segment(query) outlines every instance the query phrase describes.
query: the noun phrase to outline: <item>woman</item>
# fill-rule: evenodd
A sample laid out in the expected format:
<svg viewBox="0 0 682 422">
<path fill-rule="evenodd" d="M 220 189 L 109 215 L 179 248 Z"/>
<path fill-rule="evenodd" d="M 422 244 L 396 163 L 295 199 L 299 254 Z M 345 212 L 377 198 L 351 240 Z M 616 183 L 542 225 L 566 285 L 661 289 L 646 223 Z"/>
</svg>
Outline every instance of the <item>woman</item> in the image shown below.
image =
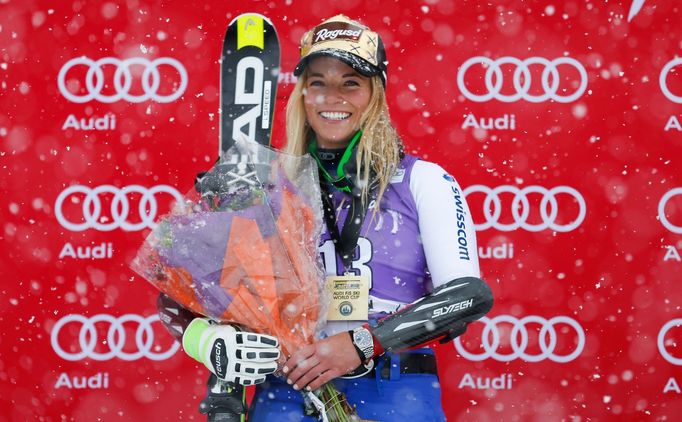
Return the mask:
<svg viewBox="0 0 682 422">
<path fill-rule="evenodd" d="M 462 192 L 455 179 L 438 166 L 404 154 L 402 144 L 390 121 L 385 96 L 387 63 L 382 38 L 361 24 L 338 14 L 305 33 L 301 43 L 301 59 L 294 72 L 299 78 L 287 106 L 287 151 L 298 155 L 310 152 L 318 161 L 327 230 L 322 237 L 320 251 L 331 286 L 354 286 L 360 299 L 334 301 L 331 306 L 339 312 L 327 322 L 320 341 L 296 351 L 282 366 L 287 380 L 263 375 L 275 371 L 276 339 L 259 335 L 249 347 L 273 352 L 270 360 L 249 361 L 238 351 L 247 336 L 228 326 L 212 326 L 202 319 L 194 319 L 185 332 L 182 342 L 186 352 L 216 373 L 214 345 L 219 343 L 220 353 L 227 349 L 227 368 L 220 368 L 220 378 L 239 384 L 259 384 L 249 415 L 249 421 L 290 420 L 317 420 L 304 414 L 303 396 L 293 390 L 313 390 L 332 380 L 364 419 L 387 421 L 395 420 L 444 421 L 434 353 L 427 345 L 437 340 L 446 341 L 464 332 L 467 324 L 485 315 L 493 304 L 489 287 L 480 279 L 474 228 Z M 245 366 L 253 367 L 247 374 Z"/>
</svg>

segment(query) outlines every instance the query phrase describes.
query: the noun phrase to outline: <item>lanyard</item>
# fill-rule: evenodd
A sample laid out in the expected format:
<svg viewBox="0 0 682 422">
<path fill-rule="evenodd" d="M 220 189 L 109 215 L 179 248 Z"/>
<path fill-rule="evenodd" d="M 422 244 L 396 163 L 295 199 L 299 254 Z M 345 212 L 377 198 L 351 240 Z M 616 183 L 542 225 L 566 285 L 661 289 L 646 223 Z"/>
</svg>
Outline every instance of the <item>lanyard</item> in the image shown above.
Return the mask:
<svg viewBox="0 0 682 422">
<path fill-rule="evenodd" d="M 349 272 L 354 255 L 354 251 L 357 245 L 361 229 L 366 213 L 366 208 L 362 205 L 361 195 L 352 195 L 350 207 L 340 234 L 337 226 L 336 211 L 332 199 L 332 194 L 327 183 L 322 183 L 322 197 L 324 216 L 326 225 L 335 247 L 337 254 L 341 259 L 343 263 L 345 272 Z"/>
<path fill-rule="evenodd" d="M 336 176 L 335 178 L 326 170 L 319 157 L 317 151 L 317 145 L 316 141 L 310 143 L 309 147 L 309 151 L 311 155 L 316 161 L 318 165 L 321 180 L 326 180 L 340 190 L 348 193 L 352 193 L 352 187 L 345 172 L 346 170 L 346 164 L 351 160 L 352 156 L 353 150 L 360 139 L 362 134 L 362 130 L 358 130 L 346 148 L 341 159 L 337 165 Z"/>
<path fill-rule="evenodd" d="M 326 226 L 335 246 L 336 251 L 343 263 L 345 272 L 349 271 L 366 213 L 366 207 L 363 206 L 359 189 L 352 184 L 347 173 L 346 164 L 352 164 L 354 150 L 362 135 L 362 131 L 358 130 L 349 143 L 340 161 L 337 165 L 336 177 L 332 176 L 324 167 L 317 153 L 317 144 L 315 140 L 309 144 L 309 151 L 317 162 L 321 181 L 325 180 L 329 183 L 321 182 L 323 208 Z M 341 232 L 337 229 L 336 210 L 333 204 L 330 186 L 351 195 L 350 207 Z"/>
</svg>

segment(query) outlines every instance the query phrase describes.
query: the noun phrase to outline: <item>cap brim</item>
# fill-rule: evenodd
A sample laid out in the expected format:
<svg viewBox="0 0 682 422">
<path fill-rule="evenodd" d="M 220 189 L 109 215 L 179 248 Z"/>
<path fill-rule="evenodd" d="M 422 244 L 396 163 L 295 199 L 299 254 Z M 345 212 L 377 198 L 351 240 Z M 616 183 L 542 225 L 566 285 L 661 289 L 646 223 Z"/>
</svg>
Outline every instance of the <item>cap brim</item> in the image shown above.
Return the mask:
<svg viewBox="0 0 682 422">
<path fill-rule="evenodd" d="M 355 55 L 343 50 L 328 48 L 311 53 L 301 59 L 294 70 L 294 75 L 298 77 L 302 74 L 305 68 L 312 59 L 322 56 L 327 56 L 335 58 L 345 63 L 362 75 L 368 77 L 379 75 L 381 75 L 381 70 L 365 60 Z"/>
</svg>

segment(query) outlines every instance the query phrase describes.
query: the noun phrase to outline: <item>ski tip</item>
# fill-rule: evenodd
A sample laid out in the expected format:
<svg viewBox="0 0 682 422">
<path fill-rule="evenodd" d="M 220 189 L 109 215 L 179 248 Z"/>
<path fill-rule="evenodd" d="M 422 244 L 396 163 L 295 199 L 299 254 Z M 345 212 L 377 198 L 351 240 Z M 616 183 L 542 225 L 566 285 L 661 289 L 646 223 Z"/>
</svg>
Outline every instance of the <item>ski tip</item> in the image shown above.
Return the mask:
<svg viewBox="0 0 682 422">
<path fill-rule="evenodd" d="M 255 18 L 264 20 L 266 22 L 270 25 L 274 27 L 271 20 L 265 16 L 261 14 L 253 12 L 249 12 L 247 13 L 243 13 L 239 15 L 234 18 L 230 22 L 228 26 L 232 26 L 233 25 L 241 18 L 246 18 L 250 16 Z"/>
</svg>

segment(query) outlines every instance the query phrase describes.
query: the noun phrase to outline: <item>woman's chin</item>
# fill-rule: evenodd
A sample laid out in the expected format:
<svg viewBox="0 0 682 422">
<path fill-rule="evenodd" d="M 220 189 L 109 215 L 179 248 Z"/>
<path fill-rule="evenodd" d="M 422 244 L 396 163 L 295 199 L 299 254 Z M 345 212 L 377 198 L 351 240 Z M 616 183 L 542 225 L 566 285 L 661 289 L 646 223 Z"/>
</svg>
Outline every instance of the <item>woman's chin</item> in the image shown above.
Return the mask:
<svg viewBox="0 0 682 422">
<path fill-rule="evenodd" d="M 322 134 L 318 133 L 317 136 L 319 146 L 325 148 L 339 148 L 347 146 L 354 133 L 345 133 L 332 133 Z"/>
</svg>

